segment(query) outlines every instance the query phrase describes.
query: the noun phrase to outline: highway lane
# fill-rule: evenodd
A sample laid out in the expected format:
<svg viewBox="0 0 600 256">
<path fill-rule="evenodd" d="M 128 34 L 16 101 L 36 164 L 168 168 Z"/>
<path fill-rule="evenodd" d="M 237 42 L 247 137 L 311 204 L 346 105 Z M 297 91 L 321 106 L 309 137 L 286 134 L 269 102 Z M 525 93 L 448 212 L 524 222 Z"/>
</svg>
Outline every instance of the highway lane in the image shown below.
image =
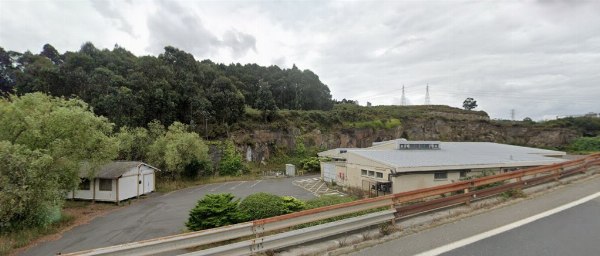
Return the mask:
<svg viewBox="0 0 600 256">
<path fill-rule="evenodd" d="M 64 233 L 60 239 L 42 243 L 26 251 L 21 255 L 54 255 L 59 252 L 65 253 L 143 240 L 181 233 L 185 229 L 184 222 L 188 219 L 189 210 L 193 208 L 198 200 L 207 194 L 218 193 L 231 193 L 241 198 L 255 193 L 262 192 L 292 196 L 302 199 L 316 198 L 313 193 L 293 184 L 293 181 L 316 177 L 317 176 L 303 176 L 294 178 L 283 178 L 248 181 L 238 181 L 201 185 L 161 195 L 153 195 L 149 198 L 143 199 L 129 206 L 125 206 L 101 217 L 97 217 L 89 223 L 74 228 Z"/>
<path fill-rule="evenodd" d="M 593 200 L 516 228 L 452 251 L 441 251 L 453 255 L 600 255 L 600 226 L 599 198 Z M 543 195 L 518 202 L 501 208 L 464 218 L 460 220 L 388 241 L 352 253 L 349 255 L 415 255 L 427 252 L 460 242 L 460 241 L 534 216 L 600 192 L 600 176 L 588 180 L 574 183 L 548 192 Z M 550 251 L 544 251 L 540 248 L 550 245 L 562 248 L 573 252 L 566 254 L 554 254 Z M 530 241 L 536 245 L 529 245 L 532 250 L 520 252 L 524 248 L 518 248 L 519 241 L 525 246 Z M 495 238 L 502 246 L 495 247 Z M 555 252 L 564 252 L 556 247 Z M 564 222 L 559 220 L 565 218 Z M 474 251 L 464 251 L 467 249 Z M 517 232 L 526 232 L 521 234 Z"/>
<path fill-rule="evenodd" d="M 553 256 L 562 256 L 566 255 L 573 256 L 600 255 L 600 197 L 596 199 L 538 220 L 520 227 L 508 231 L 453 250 L 443 254 L 445 256 L 474 256 L 491 255 L 500 256 L 504 255 Z"/>
</svg>

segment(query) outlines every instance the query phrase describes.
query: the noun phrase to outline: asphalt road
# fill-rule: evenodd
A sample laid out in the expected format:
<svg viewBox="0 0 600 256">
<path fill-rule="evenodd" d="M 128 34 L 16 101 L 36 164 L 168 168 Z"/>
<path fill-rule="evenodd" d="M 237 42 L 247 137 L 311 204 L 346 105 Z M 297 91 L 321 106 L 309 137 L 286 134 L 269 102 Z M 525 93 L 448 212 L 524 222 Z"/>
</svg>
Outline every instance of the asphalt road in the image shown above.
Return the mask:
<svg viewBox="0 0 600 256">
<path fill-rule="evenodd" d="M 292 196 L 301 199 L 310 199 L 315 197 L 313 193 L 293 184 L 293 180 L 300 180 L 317 176 L 301 176 L 303 177 L 270 179 L 250 181 L 239 181 L 202 185 L 181 190 L 158 196 L 152 196 L 93 220 L 87 224 L 79 226 L 65 233 L 59 240 L 43 243 L 26 251 L 21 255 L 53 255 L 60 252 L 65 253 L 114 245 L 181 233 L 185 228 L 184 223 L 187 219 L 189 210 L 193 208 L 196 202 L 206 194 L 217 193 L 231 193 L 241 198 L 254 193 L 263 192 Z"/>
<path fill-rule="evenodd" d="M 596 198 L 590 201 L 507 231 L 447 252 L 443 255 L 600 255 L 600 199 Z M 596 193 L 600 192 L 600 176 L 587 181 L 573 184 L 551 191 L 546 194 L 467 218 L 379 244 L 350 254 L 353 255 L 376 255 L 380 256 L 391 255 L 415 255 L 456 243 L 460 241 L 536 215 L 564 205 Z"/>
<path fill-rule="evenodd" d="M 443 254 L 445 256 L 457 256 L 506 255 L 555 256 L 600 255 L 600 198 L 596 199 L 580 205 L 517 228 L 479 241 Z"/>
</svg>

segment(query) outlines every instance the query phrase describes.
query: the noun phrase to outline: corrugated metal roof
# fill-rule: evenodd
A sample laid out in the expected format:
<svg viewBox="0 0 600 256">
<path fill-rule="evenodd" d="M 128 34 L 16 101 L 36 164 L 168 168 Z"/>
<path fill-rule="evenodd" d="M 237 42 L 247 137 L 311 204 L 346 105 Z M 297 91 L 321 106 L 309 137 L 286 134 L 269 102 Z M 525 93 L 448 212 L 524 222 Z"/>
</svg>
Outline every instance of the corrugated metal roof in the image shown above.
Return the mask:
<svg viewBox="0 0 600 256">
<path fill-rule="evenodd" d="M 349 151 L 349 153 L 354 154 L 400 169 L 404 168 L 408 169 L 418 167 L 428 167 L 494 165 L 500 166 L 535 165 L 551 164 L 561 162 L 566 160 L 545 156 L 548 155 L 564 155 L 564 152 L 525 147 L 494 143 L 484 142 L 440 142 L 440 150 L 357 150 Z"/>
<path fill-rule="evenodd" d="M 115 161 L 102 166 L 95 174 L 94 177 L 101 178 L 110 179 L 114 179 L 119 177 L 132 168 L 136 167 L 141 164 L 145 164 L 143 162 L 135 161 Z M 90 175 L 83 169 L 80 173 L 80 177 L 86 177 Z"/>
</svg>

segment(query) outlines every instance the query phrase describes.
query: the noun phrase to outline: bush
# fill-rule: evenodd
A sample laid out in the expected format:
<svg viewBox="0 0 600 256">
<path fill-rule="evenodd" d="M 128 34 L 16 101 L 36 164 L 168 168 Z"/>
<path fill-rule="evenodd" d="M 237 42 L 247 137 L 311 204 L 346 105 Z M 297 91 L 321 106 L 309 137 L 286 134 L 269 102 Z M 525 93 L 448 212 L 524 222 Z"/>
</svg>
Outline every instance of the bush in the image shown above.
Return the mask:
<svg viewBox="0 0 600 256">
<path fill-rule="evenodd" d="M 288 213 L 283 198 L 279 196 L 267 193 L 262 192 L 251 195 L 247 197 L 240 203 L 239 208 L 240 212 L 245 216 L 247 220 L 253 220 L 266 218 L 280 215 Z"/>
<path fill-rule="evenodd" d="M 306 209 L 306 204 L 302 201 L 294 197 L 290 196 L 286 196 L 282 197 L 286 213 L 290 213 L 300 211 Z"/>
<path fill-rule="evenodd" d="M 572 142 L 568 148 L 570 151 L 579 152 L 589 152 L 600 151 L 600 136 L 598 137 L 581 137 Z"/>
<path fill-rule="evenodd" d="M 238 209 L 239 199 L 235 200 L 233 195 L 229 193 L 225 193 L 221 194 L 212 194 L 206 195 L 203 199 L 199 200 L 194 208 L 190 212 L 189 219 L 185 224 L 188 229 L 194 231 L 218 227 L 239 223 L 243 221 L 244 219 Z"/>
<path fill-rule="evenodd" d="M 320 169 L 320 162 L 318 157 L 310 157 L 300 161 L 301 168 L 309 172 L 318 172 Z"/>
<path fill-rule="evenodd" d="M 353 201 L 353 199 L 349 197 L 345 197 L 332 195 L 324 195 L 320 197 L 315 199 L 309 200 L 306 203 L 308 209 L 316 208 L 326 206 L 344 203 Z"/>
</svg>

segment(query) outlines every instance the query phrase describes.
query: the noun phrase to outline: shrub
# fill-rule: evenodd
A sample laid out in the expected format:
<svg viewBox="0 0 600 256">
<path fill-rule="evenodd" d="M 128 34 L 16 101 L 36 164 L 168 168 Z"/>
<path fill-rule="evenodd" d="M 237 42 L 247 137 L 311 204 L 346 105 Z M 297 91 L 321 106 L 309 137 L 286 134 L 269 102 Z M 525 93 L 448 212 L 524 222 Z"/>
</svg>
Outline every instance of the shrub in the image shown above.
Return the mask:
<svg viewBox="0 0 600 256">
<path fill-rule="evenodd" d="M 247 220 L 253 220 L 271 217 L 280 215 L 288 213 L 286 206 L 282 197 L 275 195 L 267 193 L 262 192 L 251 195 L 247 197 L 240 203 L 239 208 L 240 212 L 245 216 Z"/>
<path fill-rule="evenodd" d="M 579 152 L 589 152 L 600 151 L 600 136 L 598 137 L 581 137 L 572 142 L 568 148 L 570 151 Z"/>
<path fill-rule="evenodd" d="M 190 212 L 189 219 L 185 224 L 189 230 L 195 231 L 229 225 L 241 222 L 244 219 L 238 209 L 239 199 L 235 200 L 233 195 L 229 193 L 224 193 L 222 194 L 212 194 L 206 195 L 203 199 L 199 200 L 194 208 Z"/>
<path fill-rule="evenodd" d="M 310 157 L 300 161 L 301 168 L 309 172 L 318 172 L 320 169 L 320 162 L 318 157 Z"/>
<path fill-rule="evenodd" d="M 309 200 L 306 203 L 308 209 L 316 208 L 326 206 L 337 204 L 339 204 L 353 201 L 353 199 L 349 197 L 345 197 L 332 195 L 324 195 L 320 197 L 315 199 Z"/>
<path fill-rule="evenodd" d="M 306 209 L 306 204 L 302 201 L 294 197 L 290 196 L 286 196 L 282 197 L 286 213 L 290 213 L 300 211 Z"/>
</svg>

